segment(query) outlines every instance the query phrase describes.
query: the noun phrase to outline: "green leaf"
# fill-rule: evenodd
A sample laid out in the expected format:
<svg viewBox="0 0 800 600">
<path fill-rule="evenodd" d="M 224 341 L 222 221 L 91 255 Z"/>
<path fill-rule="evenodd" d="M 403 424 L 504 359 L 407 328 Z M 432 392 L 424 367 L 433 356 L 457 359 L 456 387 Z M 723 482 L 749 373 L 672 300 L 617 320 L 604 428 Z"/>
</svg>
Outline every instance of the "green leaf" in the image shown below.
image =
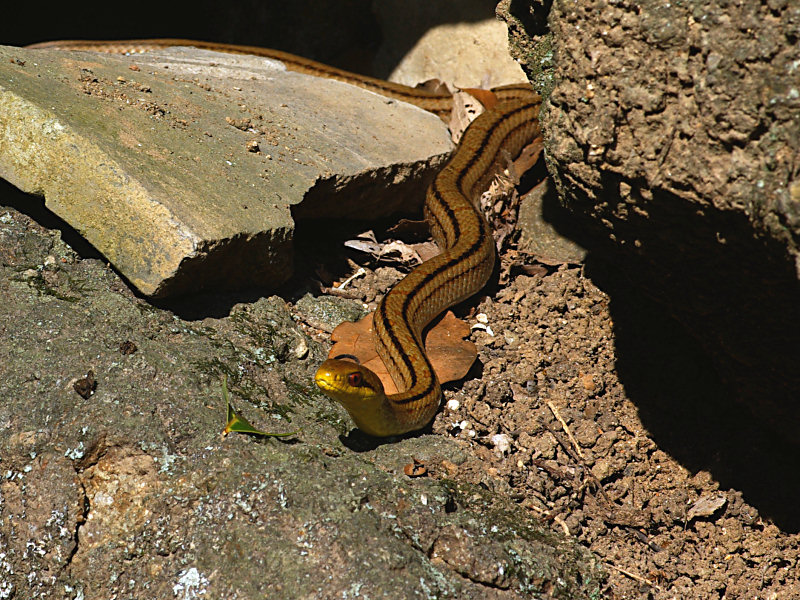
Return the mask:
<svg viewBox="0 0 800 600">
<path fill-rule="evenodd" d="M 286 433 L 273 433 L 261 431 L 248 422 L 245 418 L 238 415 L 235 411 L 230 402 L 227 386 L 227 374 L 223 379 L 223 395 L 226 402 L 227 410 L 227 422 L 223 432 L 223 437 L 232 432 L 247 434 L 265 437 L 287 437 L 295 435 L 299 430 Z"/>
</svg>

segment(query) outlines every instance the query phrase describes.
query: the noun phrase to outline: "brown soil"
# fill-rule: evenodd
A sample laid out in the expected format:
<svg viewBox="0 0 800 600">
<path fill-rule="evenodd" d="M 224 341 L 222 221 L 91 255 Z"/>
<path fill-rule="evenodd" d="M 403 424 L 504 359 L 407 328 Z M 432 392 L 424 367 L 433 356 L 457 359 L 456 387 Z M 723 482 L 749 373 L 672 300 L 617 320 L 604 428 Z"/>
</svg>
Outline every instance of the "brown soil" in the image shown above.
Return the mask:
<svg viewBox="0 0 800 600">
<path fill-rule="evenodd" d="M 513 498 L 558 531 L 575 538 L 600 557 L 608 570 L 608 598 L 800 598 L 798 519 L 791 508 L 797 487 L 784 481 L 792 476 L 790 450 L 776 446 L 769 433 L 755 430 L 746 416 L 732 413 L 710 363 L 690 338 L 651 302 L 632 293 L 633 285 L 607 265 L 563 265 L 530 269 L 538 275 L 515 274 L 506 286 L 494 285 L 482 299 L 469 302 L 458 312 L 472 325 L 478 312 L 486 314 L 492 334 L 476 328 L 471 335 L 479 348 L 479 361 L 465 382 L 447 385 L 442 409 L 433 423 L 433 433 L 461 440 L 470 457 L 464 464 L 426 465 L 429 476 L 464 479 Z M 387 289 L 401 274 L 392 269 L 380 267 L 352 283 L 354 292 L 374 307 L 375 289 Z"/>
</svg>

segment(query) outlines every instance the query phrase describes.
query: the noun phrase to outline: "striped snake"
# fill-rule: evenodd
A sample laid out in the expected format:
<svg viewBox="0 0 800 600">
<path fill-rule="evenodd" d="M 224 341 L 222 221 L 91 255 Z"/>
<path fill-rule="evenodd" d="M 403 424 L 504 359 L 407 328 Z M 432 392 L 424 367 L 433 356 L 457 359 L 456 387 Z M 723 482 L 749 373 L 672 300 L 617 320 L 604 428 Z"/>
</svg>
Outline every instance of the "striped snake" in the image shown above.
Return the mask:
<svg viewBox="0 0 800 600">
<path fill-rule="evenodd" d="M 511 85 L 492 89 L 499 102 L 472 122 L 465 132 L 451 160 L 437 176 L 427 191 L 424 212 L 433 237 L 442 252 L 418 266 L 384 296 L 373 316 L 376 349 L 401 393 L 386 395 L 378 377 L 362 365 L 343 359 L 327 359 L 316 372 L 315 382 L 325 394 L 342 404 L 358 427 L 367 434 L 382 437 L 402 434 L 423 428 L 431 421 L 441 402 L 441 388 L 423 346 L 422 335 L 426 326 L 447 308 L 473 295 L 483 287 L 491 275 L 495 260 L 495 247 L 490 227 L 475 207 L 475 201 L 505 164 L 506 156 L 515 156 L 539 134 L 538 116 L 541 98 L 526 85 Z M 453 105 L 451 94 L 431 92 L 352 73 L 283 52 L 264 48 L 175 39 L 121 41 L 60 41 L 35 44 L 28 47 L 120 53 L 139 53 L 174 46 L 190 46 L 213 51 L 261 56 L 282 61 L 289 70 L 343 81 L 398 100 L 407 102 L 434 113 L 447 122 Z"/>
</svg>

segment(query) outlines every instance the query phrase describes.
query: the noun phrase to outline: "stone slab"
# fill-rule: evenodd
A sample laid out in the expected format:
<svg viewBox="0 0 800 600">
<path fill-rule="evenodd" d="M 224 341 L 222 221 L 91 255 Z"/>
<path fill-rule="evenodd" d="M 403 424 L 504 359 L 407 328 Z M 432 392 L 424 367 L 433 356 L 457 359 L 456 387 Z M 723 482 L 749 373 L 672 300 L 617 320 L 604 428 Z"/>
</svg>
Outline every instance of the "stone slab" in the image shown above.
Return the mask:
<svg viewBox="0 0 800 600">
<path fill-rule="evenodd" d="M 332 598 L 396 600 L 430 598 L 469 600 L 598 599 L 604 584 L 600 563 L 573 540 L 556 534 L 531 511 L 495 492 L 446 477 L 405 477 L 402 469 L 415 457 L 444 475 L 444 463 L 463 464 L 469 457 L 458 441 L 445 436 L 424 434 L 371 448 L 348 433 L 353 426 L 344 410 L 322 395 L 311 381 L 326 352 L 310 337 L 284 300 L 276 296 L 234 306 L 226 317 L 185 320 L 171 311 L 143 305 L 101 261 L 80 259 L 58 236 L 12 208 L 0 207 L 0 461 L 0 599 L 229 599 L 237 600 Z M 221 434 L 227 416 L 221 382 L 226 375 L 232 405 L 255 426 L 274 432 L 300 431 L 284 441 Z M 78 394 L 74 386 L 91 368 L 96 385 L 92 396 Z"/>
<path fill-rule="evenodd" d="M 424 188 L 452 147 L 443 123 L 428 113 L 342 83 L 287 72 L 281 63 L 250 56 L 236 56 L 180 47 L 146 55 L 122 56 L 0 47 L 0 176 L 26 192 L 44 197 L 46 206 L 84 236 L 143 294 L 160 298 L 207 288 L 276 287 L 291 275 L 293 212 L 309 194 L 315 203 L 300 210 L 307 216 L 385 216 L 413 199 L 421 202 Z"/>
<path fill-rule="evenodd" d="M 385 0 L 374 5 L 373 10 L 384 34 L 382 44 L 375 60 L 378 71 L 391 73 L 387 79 L 412 86 L 429 79 L 436 79 L 456 87 L 469 87 L 488 88 L 511 83 L 527 83 L 528 79 L 519 64 L 508 53 L 508 27 L 494 16 L 494 7 L 480 1 L 410 3 L 405 0 Z M 392 26 L 401 19 L 405 27 Z"/>
</svg>

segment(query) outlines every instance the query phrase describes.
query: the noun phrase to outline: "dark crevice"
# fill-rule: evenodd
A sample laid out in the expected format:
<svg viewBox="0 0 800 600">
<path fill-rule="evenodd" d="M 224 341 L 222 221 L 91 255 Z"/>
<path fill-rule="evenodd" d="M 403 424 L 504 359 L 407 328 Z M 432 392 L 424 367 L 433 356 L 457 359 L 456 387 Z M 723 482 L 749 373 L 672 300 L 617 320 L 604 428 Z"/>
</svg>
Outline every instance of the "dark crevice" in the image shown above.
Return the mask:
<svg viewBox="0 0 800 600">
<path fill-rule="evenodd" d="M 103 255 L 83 237 L 77 230 L 46 207 L 44 198 L 23 192 L 5 180 L 0 179 L 0 205 L 12 208 L 29 217 L 45 228 L 60 231 L 62 240 L 74 250 L 81 259 L 103 259 Z"/>
<path fill-rule="evenodd" d="M 91 508 L 91 503 L 84 484 L 81 473 L 82 470 L 77 465 L 73 465 L 76 478 L 80 487 L 81 495 L 80 501 L 81 505 L 81 514 L 77 516 L 75 527 L 72 536 L 74 544 L 70 552 L 65 561 L 63 569 L 68 573 L 72 565 L 74 558 L 77 554 L 80 547 L 81 535 L 81 529 L 88 519 Z"/>
<path fill-rule="evenodd" d="M 82 526 L 87 522 L 91 507 L 91 503 L 84 483 L 83 474 L 87 469 L 97 464 L 101 458 L 105 455 L 109 447 L 105 435 L 101 435 L 92 441 L 89 445 L 81 459 L 73 461 L 72 465 L 75 472 L 75 476 L 81 491 L 82 496 L 80 500 L 82 508 L 82 512 L 78 516 L 73 534 L 74 545 L 65 563 L 64 569 L 68 570 L 80 546 L 80 533 Z"/>
<path fill-rule="evenodd" d="M 756 126 L 751 131 L 748 136 L 748 142 L 753 143 L 758 142 L 765 135 L 769 132 L 771 123 L 770 121 L 760 120 Z"/>
<path fill-rule="evenodd" d="M 518 20 L 529 36 L 542 36 L 549 33 L 548 20 L 552 5 L 552 0 L 528 0 L 524 1 L 518 0 L 511 0 L 509 8 L 509 12 L 514 18 Z"/>
</svg>

